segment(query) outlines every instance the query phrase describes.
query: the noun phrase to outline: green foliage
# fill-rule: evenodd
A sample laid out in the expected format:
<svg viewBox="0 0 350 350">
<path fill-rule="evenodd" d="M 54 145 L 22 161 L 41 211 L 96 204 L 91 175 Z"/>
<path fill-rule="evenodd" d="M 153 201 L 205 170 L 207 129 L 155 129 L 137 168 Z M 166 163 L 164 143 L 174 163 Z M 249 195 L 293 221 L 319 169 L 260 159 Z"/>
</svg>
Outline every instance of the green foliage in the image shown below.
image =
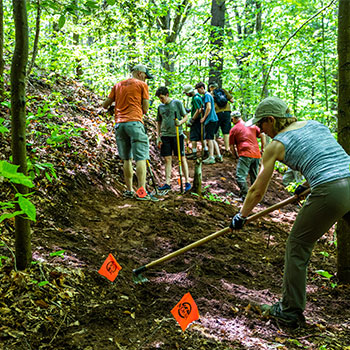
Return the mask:
<svg viewBox="0 0 350 350">
<path fill-rule="evenodd" d="M 0 118 L 0 134 L 4 134 L 10 131 L 9 130 L 9 129 L 3 125 L 3 124 L 5 120 L 4 118 Z"/>
<path fill-rule="evenodd" d="M 71 122 L 64 125 L 51 124 L 47 124 L 47 126 L 50 131 L 50 136 L 47 138 L 46 143 L 54 147 L 61 147 L 65 145 L 71 146 L 70 140 L 72 136 L 73 137 L 80 136 L 80 131 L 85 130 L 82 128 L 77 128 L 73 125 L 75 124 Z"/>
<path fill-rule="evenodd" d="M 58 257 L 64 258 L 64 254 L 65 250 L 59 250 L 61 251 L 51 252 L 50 255 L 51 257 L 60 256 Z"/>
<path fill-rule="evenodd" d="M 11 182 L 17 184 L 23 185 L 31 188 L 35 186 L 34 185 L 29 177 L 24 175 L 23 173 L 17 172 L 17 171 L 19 167 L 18 165 L 14 165 L 5 161 L 0 161 L 0 177 L 3 177 L 7 179 Z"/>
<path fill-rule="evenodd" d="M 321 270 L 317 270 L 316 273 L 321 276 L 325 278 L 329 281 L 332 288 L 335 288 L 337 285 L 338 284 L 331 281 L 331 280 L 333 276 L 333 275 L 328 272 L 329 271 Z"/>
<path fill-rule="evenodd" d="M 15 195 L 16 200 L 8 200 L 5 202 L 0 202 L 0 211 L 5 211 L 0 217 L 0 222 L 6 219 L 10 219 L 18 215 L 24 214 L 29 220 L 36 221 L 36 211 L 35 207 L 28 198 L 32 194 L 21 195 L 23 194 L 17 193 Z M 18 172 L 19 166 L 11 164 L 5 161 L 0 161 L 0 179 L 6 180 L 12 183 L 26 186 L 32 188 L 34 185 L 30 177 Z M 6 211 L 10 209 L 15 209 L 15 204 L 18 204 L 20 210 L 16 210 L 11 212 Z"/>
<path fill-rule="evenodd" d="M 28 173 L 31 179 L 34 180 L 36 176 L 41 175 L 39 174 L 44 173 L 45 177 L 47 178 L 49 182 L 53 181 L 52 177 L 56 179 L 57 179 L 57 175 L 53 165 L 52 163 L 44 163 L 36 162 L 36 160 L 32 161 L 28 160 L 28 166 L 27 164 Z"/>
</svg>

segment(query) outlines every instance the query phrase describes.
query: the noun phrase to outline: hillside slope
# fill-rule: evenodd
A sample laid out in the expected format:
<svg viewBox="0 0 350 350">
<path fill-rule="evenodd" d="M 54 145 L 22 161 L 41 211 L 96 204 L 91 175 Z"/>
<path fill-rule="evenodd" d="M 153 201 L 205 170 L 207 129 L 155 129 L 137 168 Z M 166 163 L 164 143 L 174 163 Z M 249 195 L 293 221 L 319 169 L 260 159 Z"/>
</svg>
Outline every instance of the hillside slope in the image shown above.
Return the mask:
<svg viewBox="0 0 350 350">
<path fill-rule="evenodd" d="M 315 272 L 320 269 L 335 275 L 335 250 L 331 231 L 322 238 L 315 249 L 309 269 L 308 302 L 306 312 L 307 328 L 299 330 L 286 329 L 256 312 L 253 303 L 274 303 L 280 296 L 285 241 L 298 209 L 297 205 L 290 205 L 249 225 L 241 232 L 221 237 L 158 266 L 145 273 L 149 283 L 135 284 L 132 278 L 132 270 L 228 226 L 230 218 L 239 210 L 238 189 L 234 182 L 235 161 L 227 157 L 223 163 L 203 167 L 203 187 L 207 191 L 203 198 L 190 194 L 180 195 L 174 171 L 173 187 L 175 191 L 155 202 L 141 202 L 123 198 L 122 163 L 118 157 L 113 132 L 112 116 L 98 113 L 101 99 L 76 82 L 59 79 L 54 83 L 44 80 L 31 81 L 28 87 L 28 155 L 38 172 L 33 200 L 37 208 L 37 221 L 33 225 L 33 266 L 24 272 L 14 271 L 14 229 L 12 219 L 0 224 L 0 253 L 2 264 L 0 268 L 0 308 L 3 316 L 0 321 L 0 347 L 7 350 L 42 349 L 82 349 L 86 350 L 117 349 L 300 349 L 345 349 L 350 343 L 349 286 L 338 285 L 335 277 L 330 281 Z M 191 293 L 199 309 L 200 318 L 183 333 L 170 312 L 186 292 Z M 288 197 L 281 183 L 281 176 L 276 172 L 263 202 L 256 210 L 261 210 Z M 147 118 L 146 125 L 150 137 L 152 165 L 159 185 L 163 179 L 163 166 L 155 143 L 155 121 Z M 109 253 L 113 254 L 122 268 L 113 284 L 97 273 Z M 10 136 L 7 132 L 0 139 L 0 159 L 10 159 Z M 1 202 L 13 196 L 11 187 L 3 182 L 1 188 Z M 9 128 L 9 111 L 3 104 L 0 114 Z M 189 172 L 193 175 L 193 161 Z"/>
</svg>

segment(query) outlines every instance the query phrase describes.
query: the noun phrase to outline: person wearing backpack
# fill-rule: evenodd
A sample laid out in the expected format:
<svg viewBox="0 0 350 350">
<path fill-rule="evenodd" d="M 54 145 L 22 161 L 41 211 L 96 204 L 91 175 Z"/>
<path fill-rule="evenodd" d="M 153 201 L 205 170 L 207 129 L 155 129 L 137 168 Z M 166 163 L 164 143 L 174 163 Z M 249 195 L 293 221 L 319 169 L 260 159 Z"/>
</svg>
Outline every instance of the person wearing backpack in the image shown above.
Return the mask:
<svg viewBox="0 0 350 350">
<path fill-rule="evenodd" d="M 216 162 L 214 155 L 215 150 L 220 158 L 221 158 L 220 150 L 215 140 L 215 132 L 217 124 L 218 118 L 216 114 L 215 109 L 213 97 L 210 93 L 205 91 L 205 85 L 202 81 L 196 84 L 195 88 L 202 97 L 204 108 L 203 114 L 201 117 L 200 121 L 204 126 L 204 140 L 207 140 L 208 144 L 209 152 L 209 156 L 207 159 L 203 160 L 203 164 L 215 164 Z"/>
<path fill-rule="evenodd" d="M 215 110 L 218 117 L 217 130 L 216 128 L 215 134 L 217 135 L 221 127 L 222 134 L 223 132 L 224 146 L 225 147 L 224 154 L 226 157 L 231 155 L 229 143 L 229 135 L 231 128 L 231 110 L 230 103 L 234 102 L 231 94 L 227 90 L 220 88 L 216 82 L 214 82 L 209 84 L 209 91 L 212 95 L 214 99 Z"/>
</svg>

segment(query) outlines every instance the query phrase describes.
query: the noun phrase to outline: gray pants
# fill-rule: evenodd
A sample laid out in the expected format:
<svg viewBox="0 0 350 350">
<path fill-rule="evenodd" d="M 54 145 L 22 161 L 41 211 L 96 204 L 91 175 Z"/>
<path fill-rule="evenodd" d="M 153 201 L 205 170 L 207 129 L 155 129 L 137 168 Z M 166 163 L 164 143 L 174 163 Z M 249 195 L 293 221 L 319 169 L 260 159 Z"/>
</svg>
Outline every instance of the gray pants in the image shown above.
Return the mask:
<svg viewBox="0 0 350 350">
<path fill-rule="evenodd" d="M 317 240 L 338 220 L 350 211 L 350 178 L 342 179 L 319 185 L 311 189 L 311 193 L 299 213 L 294 224 L 291 232 L 287 241 L 285 257 L 285 263 L 282 294 L 282 309 L 284 313 L 295 314 L 301 314 L 305 308 L 306 300 L 306 284 L 307 268 L 313 248 Z"/>
<path fill-rule="evenodd" d="M 246 196 L 248 191 L 247 179 L 248 173 L 250 176 L 250 180 L 251 184 L 253 184 L 257 176 L 259 168 L 260 159 L 258 158 L 253 158 L 241 156 L 238 160 L 236 171 L 236 180 L 238 185 L 240 189 L 240 196 L 244 197 Z"/>
</svg>

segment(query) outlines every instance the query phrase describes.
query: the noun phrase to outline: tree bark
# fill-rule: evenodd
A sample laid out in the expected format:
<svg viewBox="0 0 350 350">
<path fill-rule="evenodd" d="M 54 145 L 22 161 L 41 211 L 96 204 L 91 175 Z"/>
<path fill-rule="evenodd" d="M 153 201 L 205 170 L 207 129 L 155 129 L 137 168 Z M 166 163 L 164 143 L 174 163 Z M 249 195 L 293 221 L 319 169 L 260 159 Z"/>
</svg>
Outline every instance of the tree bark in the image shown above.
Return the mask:
<svg viewBox="0 0 350 350">
<path fill-rule="evenodd" d="M 35 39 L 34 39 L 32 55 L 30 64 L 29 65 L 27 72 L 27 73 L 28 78 L 34 65 L 38 50 L 39 37 L 40 33 L 40 23 L 41 11 L 40 0 L 37 0 L 37 7 L 36 24 Z"/>
<path fill-rule="evenodd" d="M 4 17 L 3 8 L 3 0 L 0 0 L 0 100 L 3 100 L 4 96 L 4 60 L 3 56 L 4 52 L 4 32 L 3 15 Z"/>
<path fill-rule="evenodd" d="M 15 25 L 15 48 L 12 61 L 11 70 L 11 94 L 12 130 L 12 147 L 13 163 L 19 166 L 19 171 L 26 175 L 27 173 L 26 146 L 26 132 L 25 128 L 26 124 L 25 97 L 26 69 L 28 58 L 28 27 L 26 5 L 26 0 L 13 0 L 13 13 Z M 15 218 L 15 238 L 16 258 L 17 268 L 21 270 L 26 268 L 30 263 L 32 258 L 31 245 L 31 234 L 29 220 L 17 215 Z M 17 191 L 22 194 L 28 194 L 28 187 L 21 185 L 16 185 Z M 17 204 L 16 210 L 20 210 Z"/>
<path fill-rule="evenodd" d="M 347 0 L 339 0 L 338 25 L 338 98 L 338 141 L 349 155 L 350 153 L 350 50 L 349 46 L 350 38 L 350 2 Z M 337 268 L 339 281 L 345 283 L 350 283 L 350 212 L 349 214 L 338 222 L 337 229 L 338 248 L 337 255 Z"/>
<path fill-rule="evenodd" d="M 171 17 L 171 11 L 170 7 L 165 15 L 157 18 L 157 22 L 160 28 L 166 33 L 165 44 L 162 50 L 161 61 L 161 65 L 164 70 L 165 76 L 165 86 L 170 86 L 172 81 L 172 76 L 175 70 L 174 58 L 176 57 L 176 53 L 174 49 L 172 44 L 176 43 L 176 41 L 185 22 L 188 13 L 191 7 L 190 0 L 182 0 L 177 6 L 174 17 Z"/>
<path fill-rule="evenodd" d="M 211 11 L 212 16 L 211 23 L 212 28 L 211 31 L 211 39 L 210 37 L 211 45 L 209 63 L 210 70 L 209 73 L 209 83 L 216 82 L 221 88 L 222 84 L 222 75 L 224 58 L 223 57 L 224 43 L 224 39 L 225 17 L 226 9 L 225 0 L 212 0 Z"/>
</svg>

